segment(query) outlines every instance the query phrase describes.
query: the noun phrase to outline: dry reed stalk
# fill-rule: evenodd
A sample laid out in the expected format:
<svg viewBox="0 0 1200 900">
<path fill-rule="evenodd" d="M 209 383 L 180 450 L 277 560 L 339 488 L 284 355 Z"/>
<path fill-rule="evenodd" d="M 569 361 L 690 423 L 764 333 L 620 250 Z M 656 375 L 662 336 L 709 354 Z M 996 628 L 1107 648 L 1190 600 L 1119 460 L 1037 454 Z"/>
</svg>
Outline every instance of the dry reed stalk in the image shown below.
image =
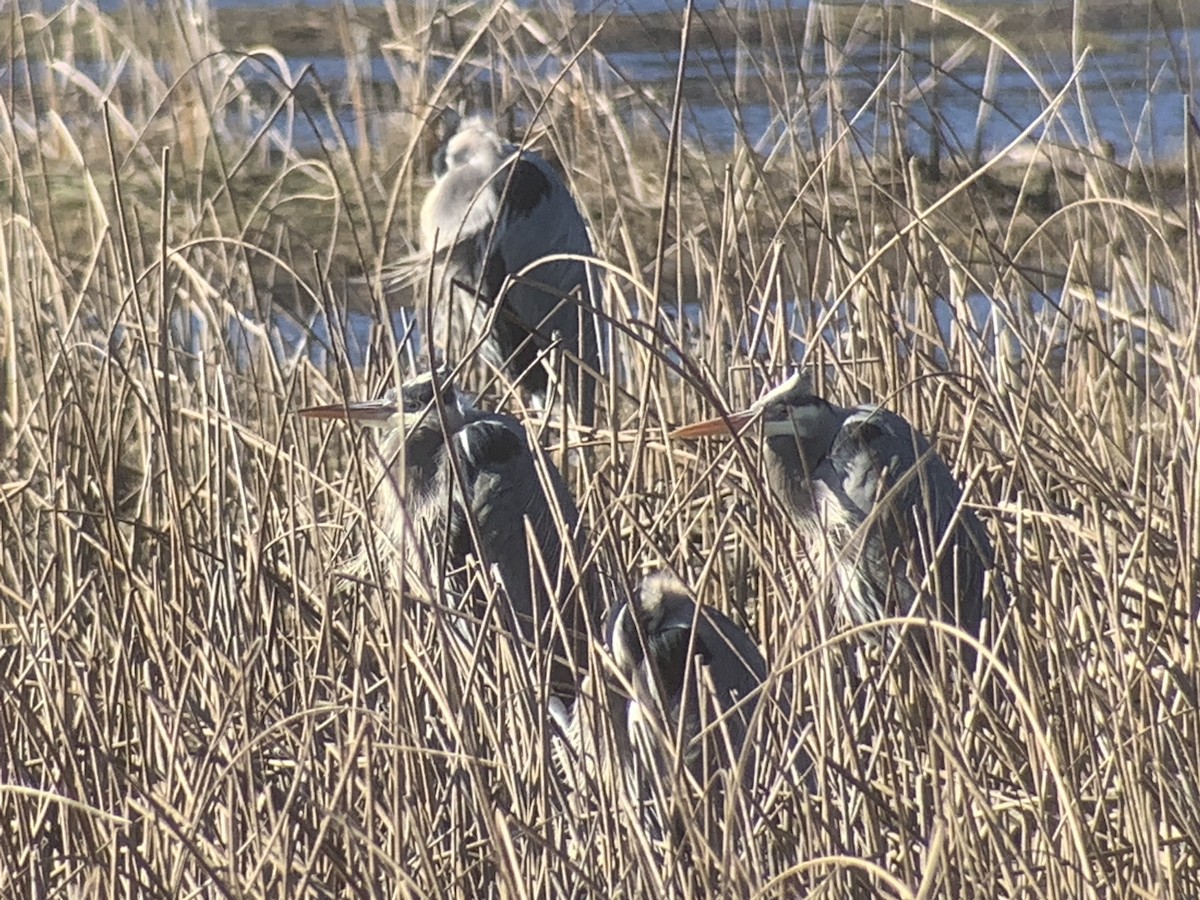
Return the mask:
<svg viewBox="0 0 1200 900">
<path fill-rule="evenodd" d="M 666 88 L 630 82 L 580 33 L 500 2 L 485 14 L 389 4 L 390 34 L 364 35 L 350 8 L 338 15 L 350 95 L 262 49 L 247 57 L 223 52 L 209 23 L 170 4 L 110 16 L 84 4 L 9 20 L 14 67 L 0 137 L 6 184 L 0 234 L 0 534 L 0 894 L 17 896 L 82 895 L 731 896 L 1195 895 L 1200 892 L 1200 720 L 1197 709 L 1200 484 L 1196 286 L 1200 281 L 1200 153 L 1190 130 L 1181 161 L 1118 163 L 1075 127 L 1090 101 L 1079 83 L 1058 90 L 1036 57 L 1006 38 L 1005 26 L 936 5 L 958 30 L 941 39 L 940 58 L 987 64 L 978 120 L 1005 115 L 996 70 L 1018 71 L 1044 99 L 1043 132 L 1025 163 L 971 158 L 976 142 L 943 133 L 944 166 L 931 172 L 898 140 L 874 154 L 847 122 L 900 120 L 927 97 L 889 38 L 877 48 L 883 78 L 858 105 L 845 74 L 864 39 L 831 12 L 799 21 L 747 6 L 738 27 L 757 27 L 770 63 L 735 62 L 736 97 L 765 97 L 776 140 L 714 151 L 669 126 Z M 496 110 L 537 110 L 536 133 L 583 200 L 605 262 L 612 336 L 595 454 L 570 472 L 597 558 L 619 583 L 665 565 L 760 638 L 782 702 L 761 718 L 759 742 L 780 747 L 798 732 L 814 764 L 811 792 L 771 753 L 749 790 L 731 792 L 720 842 L 665 846 L 620 786 L 591 781 L 569 796 L 552 766 L 544 694 L 492 624 L 473 645 L 455 640 L 443 600 L 402 583 L 379 557 L 348 579 L 344 562 L 370 541 L 371 447 L 346 429 L 320 437 L 290 414 L 314 398 L 366 395 L 387 382 L 404 337 L 385 324 L 392 302 L 374 288 L 381 265 L 404 249 L 426 181 L 428 109 L 469 95 L 485 70 L 497 73 L 483 90 Z M 842 403 L 879 398 L 933 436 L 997 543 L 997 606 L 980 672 L 933 675 L 867 655 L 826 609 L 831 581 L 765 491 L 753 446 L 669 446 L 666 427 L 753 399 L 761 385 L 801 358 L 821 390 Z M 331 125 L 316 152 L 296 139 L 304 125 L 347 100 L 356 111 L 352 136 Z M 835 83 L 791 75 L 788 60 L 826 55 L 842 66 Z M 396 86 L 374 94 L 362 69 L 380 41 Z M 345 304 L 376 315 L 356 369 Z M 324 310 L 335 338 L 290 345 L 283 330 L 309 331 Z M 689 40 L 723 24 L 699 13 Z M 388 141 L 364 140 L 386 113 Z M 1184 92 L 1196 96 L 1195 71 L 1178 70 Z M 706 83 L 724 86 L 723 69 L 707 61 Z M 824 109 L 841 110 L 836 129 L 820 130 Z"/>
</svg>

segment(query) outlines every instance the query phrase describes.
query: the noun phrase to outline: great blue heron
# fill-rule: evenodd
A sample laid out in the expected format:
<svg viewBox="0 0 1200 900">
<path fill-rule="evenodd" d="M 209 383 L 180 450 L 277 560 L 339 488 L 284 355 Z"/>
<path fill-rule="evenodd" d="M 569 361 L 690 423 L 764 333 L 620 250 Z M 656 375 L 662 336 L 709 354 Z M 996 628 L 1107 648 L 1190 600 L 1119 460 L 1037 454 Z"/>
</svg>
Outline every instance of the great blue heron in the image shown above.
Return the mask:
<svg viewBox="0 0 1200 900">
<path fill-rule="evenodd" d="M 600 287 L 595 271 L 578 258 L 544 260 L 554 255 L 593 256 L 585 220 L 562 178 L 537 152 L 505 142 L 490 123 L 475 115 L 451 123 L 457 128 L 447 136 L 435 159 L 436 181 L 423 202 L 420 220 L 420 254 L 404 268 L 417 275 L 432 268 L 433 340 L 453 353 L 478 344 L 486 362 L 509 376 L 540 403 L 545 403 L 550 387 L 549 368 L 554 365 L 554 354 L 546 355 L 553 343 L 561 352 L 566 394 L 583 424 L 593 424 L 598 354 L 596 307 Z"/>
<path fill-rule="evenodd" d="M 627 785 L 641 794 L 649 781 L 652 787 L 661 787 L 678 749 L 687 768 L 702 785 L 738 760 L 767 675 L 765 659 L 747 634 L 719 611 L 696 603 L 682 583 L 665 571 L 646 576 L 640 588 L 629 600 L 611 610 L 605 639 L 620 677 L 619 691 L 628 692 L 628 699 L 610 706 L 618 752 L 596 753 L 585 730 L 595 724 L 583 718 L 585 697 L 570 708 L 558 701 L 551 701 L 551 712 L 577 754 L 619 760 Z"/>
<path fill-rule="evenodd" d="M 746 633 L 716 609 L 697 605 L 684 585 L 665 571 L 646 576 L 638 593 L 613 612 L 606 637 L 617 668 L 634 693 L 627 707 L 629 732 L 634 743 L 665 737 L 671 741 L 680 738 L 685 762 L 701 779 L 711 773 L 713 764 L 730 764 L 740 751 L 767 672 L 762 654 Z M 711 738 L 697 740 L 707 728 L 711 728 Z"/>
<path fill-rule="evenodd" d="M 381 527 L 395 546 L 406 548 L 434 579 L 445 578 L 446 591 L 458 599 L 471 589 L 466 561 L 472 556 L 496 577 L 507 627 L 529 644 L 554 655 L 553 678 L 559 688 L 573 684 L 575 664 L 563 656 L 577 651 L 587 632 L 583 611 L 594 598 L 583 598 L 563 553 L 564 537 L 579 549 L 578 511 L 558 470 L 546 459 L 541 473 L 522 426 L 509 416 L 478 410 L 455 389 L 445 370 L 405 382 L 398 396 L 393 388 L 382 399 L 305 408 L 299 414 L 310 418 L 347 419 L 385 429 L 379 450 L 387 472 L 375 506 Z M 473 613 L 480 613 L 485 594 L 475 590 Z"/>
<path fill-rule="evenodd" d="M 805 390 L 797 373 L 744 411 L 678 428 L 669 435 L 676 439 L 736 433 L 761 417 L 767 481 L 814 545 L 829 543 L 842 584 L 839 609 L 847 623 L 855 626 L 898 614 L 932 615 L 978 636 L 983 612 L 983 577 L 993 558 L 989 537 L 974 513 L 962 503 L 962 491 L 944 461 L 903 417 L 874 405 L 840 408 Z M 934 610 L 913 606 L 919 591 L 934 598 Z"/>
</svg>

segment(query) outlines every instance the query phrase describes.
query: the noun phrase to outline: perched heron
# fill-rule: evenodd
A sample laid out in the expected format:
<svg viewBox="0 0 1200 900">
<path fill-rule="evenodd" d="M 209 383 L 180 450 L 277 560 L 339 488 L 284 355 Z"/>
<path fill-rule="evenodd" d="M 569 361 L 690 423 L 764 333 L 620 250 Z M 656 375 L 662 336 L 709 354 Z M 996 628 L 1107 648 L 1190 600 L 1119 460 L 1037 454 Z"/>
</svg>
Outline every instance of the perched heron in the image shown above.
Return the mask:
<svg viewBox="0 0 1200 900">
<path fill-rule="evenodd" d="M 978 637 L 983 611 L 983 577 L 993 558 L 989 537 L 974 513 L 962 503 L 962 491 L 947 466 L 925 438 L 902 417 L 877 406 L 838 407 L 804 389 L 797 373 L 744 411 L 678 428 L 670 436 L 677 439 L 738 433 L 753 420 L 762 419 L 767 481 L 813 544 L 829 543 L 842 584 L 839 612 L 850 625 L 911 613 L 943 619 Z M 936 609 L 913 608 L 919 592 L 934 599 Z"/>
<path fill-rule="evenodd" d="M 299 414 L 310 418 L 347 419 L 385 429 L 379 450 L 388 470 L 376 504 L 380 525 L 396 547 L 404 547 L 429 569 L 434 584 L 444 577 L 447 593 L 460 598 L 471 588 L 466 560 L 472 556 L 493 574 L 508 607 L 503 609 L 505 622 L 513 634 L 554 654 L 553 675 L 557 685 L 574 684 L 574 666 L 563 654 L 576 652 L 587 633 L 583 599 L 563 555 L 564 538 L 579 541 L 578 511 L 558 470 L 546 459 L 542 476 L 523 427 L 511 417 L 476 409 L 443 372 L 425 374 L 404 384 L 398 396 L 393 388 L 382 399 L 306 408 Z M 473 613 L 480 613 L 487 597 L 475 592 Z"/>
<path fill-rule="evenodd" d="M 669 769 L 676 738 L 684 763 L 701 784 L 738 759 L 768 671 L 763 656 L 747 634 L 719 611 L 696 603 L 682 583 L 664 571 L 648 575 L 633 597 L 613 608 L 605 639 L 629 698 L 610 707 L 621 757 L 637 756 L 654 771 L 658 782 Z M 588 738 L 579 721 L 581 710 L 552 700 L 550 711 L 575 749 L 586 746 Z M 625 777 L 636 790 L 639 779 L 629 771 L 627 759 Z"/>
<path fill-rule="evenodd" d="M 555 255 L 593 256 L 585 220 L 562 178 L 537 152 L 504 141 L 491 124 L 474 115 L 457 121 L 435 157 L 436 181 L 423 202 L 420 220 L 420 255 L 409 264 L 418 273 L 432 267 L 433 343 L 458 349 L 479 344 L 486 363 L 507 374 L 539 404 L 545 405 L 550 389 L 551 346 L 561 351 L 566 396 L 583 424 L 593 424 L 598 352 L 596 305 L 600 287 L 595 272 L 579 258 L 542 260 Z"/>
</svg>

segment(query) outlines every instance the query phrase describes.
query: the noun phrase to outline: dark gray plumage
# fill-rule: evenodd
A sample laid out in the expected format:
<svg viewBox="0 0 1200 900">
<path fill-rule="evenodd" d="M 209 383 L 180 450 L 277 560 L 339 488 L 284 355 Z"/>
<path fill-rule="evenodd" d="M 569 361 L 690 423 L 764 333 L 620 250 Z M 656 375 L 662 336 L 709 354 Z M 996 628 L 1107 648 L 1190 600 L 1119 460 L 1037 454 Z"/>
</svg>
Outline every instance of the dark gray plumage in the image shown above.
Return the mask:
<svg viewBox="0 0 1200 900">
<path fill-rule="evenodd" d="M 599 365 L 596 313 L 600 285 L 594 271 L 578 259 L 537 262 L 545 257 L 566 253 L 589 258 L 593 253 L 585 222 L 563 179 L 538 153 L 504 142 L 494 128 L 478 116 L 461 119 L 434 159 L 437 179 L 421 209 L 421 258 L 415 264 L 426 271 L 432 258 L 435 280 L 432 286 L 434 343 L 450 349 L 452 357 L 477 344 L 486 362 L 519 383 L 537 402 L 545 403 L 550 385 L 546 351 L 555 339 L 562 353 L 568 401 L 576 405 L 581 423 L 594 423 L 595 374 Z"/>
<path fill-rule="evenodd" d="M 656 732 L 673 741 L 681 728 L 685 764 L 702 780 L 713 771 L 713 764 L 726 766 L 739 755 L 767 673 L 766 664 L 759 650 L 746 633 L 716 609 L 697 605 L 684 585 L 665 571 L 646 576 L 639 592 L 612 612 L 606 639 L 620 673 L 634 692 L 626 708 L 631 743 L 653 739 Z M 720 719 L 722 723 L 703 740 L 697 740 L 699 733 Z"/>
<path fill-rule="evenodd" d="M 309 417 L 351 419 L 386 429 L 378 451 L 387 465 L 385 483 L 377 495 L 376 516 L 394 546 L 406 548 L 408 555 L 429 573 L 434 584 L 444 576 L 446 591 L 459 598 L 468 591 L 466 563 L 473 556 L 494 574 L 509 602 L 506 617 L 509 628 L 525 640 L 562 655 L 568 645 L 574 653 L 587 634 L 580 594 L 563 554 L 562 532 L 579 539 L 578 511 L 559 472 L 546 460 L 545 487 L 523 427 L 509 416 L 478 410 L 457 392 L 443 371 L 436 380 L 430 373 L 404 384 L 399 396 L 392 389 L 380 400 L 310 408 L 299 413 Z M 573 668 L 560 658 L 555 665 L 557 684 L 574 683 Z M 474 613 L 481 613 L 484 597 L 476 595 Z M 530 543 L 539 551 L 531 569 Z M 548 574 L 544 579 L 539 570 L 538 558 Z M 555 516 L 561 516 L 564 531 L 560 532 Z"/>
<path fill-rule="evenodd" d="M 839 612 L 854 626 L 913 611 L 955 624 L 977 637 L 983 614 L 983 578 L 993 558 L 989 537 L 973 511 L 962 505 L 962 491 L 945 462 L 904 418 L 877 406 L 837 407 L 806 391 L 797 375 L 767 394 L 746 411 L 678 429 L 672 437 L 687 438 L 737 431 L 756 418 L 762 417 L 767 480 L 814 546 L 829 544 L 841 582 Z M 928 576 L 928 587 L 921 595 L 933 598 L 934 608 L 913 605 Z"/>
<path fill-rule="evenodd" d="M 719 611 L 696 603 L 685 586 L 667 572 L 649 574 L 632 597 L 617 604 L 610 613 L 605 635 L 616 677 L 589 678 L 583 691 L 571 706 L 551 697 L 549 710 L 564 736 L 553 745 L 561 769 L 582 800 L 597 797 L 596 785 L 615 785 L 638 809 L 640 823 L 656 836 L 706 835 L 713 848 L 720 848 L 731 800 L 757 798 L 757 791 L 737 791 L 737 786 L 765 786 L 781 776 L 791 789 L 813 789 L 811 763 L 802 746 L 803 721 L 796 721 L 787 695 L 767 686 L 768 666 L 752 638 Z M 677 791 L 679 766 L 699 787 L 701 792 Z"/>
</svg>

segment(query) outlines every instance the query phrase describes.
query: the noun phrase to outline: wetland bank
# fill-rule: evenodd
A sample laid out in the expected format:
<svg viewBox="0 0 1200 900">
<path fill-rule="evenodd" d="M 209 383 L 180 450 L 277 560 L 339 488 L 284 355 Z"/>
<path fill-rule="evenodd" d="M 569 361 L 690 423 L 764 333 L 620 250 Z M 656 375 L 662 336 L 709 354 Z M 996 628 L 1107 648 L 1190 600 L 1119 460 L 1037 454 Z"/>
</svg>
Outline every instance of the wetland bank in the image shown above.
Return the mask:
<svg viewBox="0 0 1200 900">
<path fill-rule="evenodd" d="M 201 7 L 185 35 L 171 7 L 132 4 L 105 15 L 74 5 L 7 34 L 15 56 L 8 80 L 27 89 L 32 109 L 14 108 L 17 126 L 38 136 L 46 206 L 67 256 L 87 218 L 86 187 L 72 175 L 75 151 L 96 164 L 89 173 L 100 190 L 112 189 L 103 162 L 111 131 L 123 189 L 144 205 L 158 202 L 163 148 L 172 150 L 166 182 L 177 196 L 205 197 L 224 229 L 255 233 L 254 243 L 287 244 L 293 271 L 333 281 L 350 308 L 373 314 L 381 267 L 411 247 L 415 203 L 429 182 L 437 105 L 496 110 L 513 137 L 524 137 L 536 109 L 542 112 L 529 136 L 543 153 L 580 170 L 575 188 L 600 228 L 629 228 L 634 247 L 655 247 L 665 136 L 679 53 L 679 13 L 658 9 L 593 13 L 462 6 L 449 13 L 418 5 Z M 697 16 L 680 81 L 683 151 L 678 162 L 680 216 L 709 253 L 728 191 L 770 195 L 771 219 L 755 229 L 854 231 L 862 207 L 887 214 L 870 228 L 899 228 L 914 208 L 954 225 L 995 211 L 1004 217 L 1011 242 L 1065 239 L 1055 212 L 1095 194 L 1087 183 L 1102 180 L 1136 203 L 1156 196 L 1169 211 L 1184 203 L 1184 130 L 1188 51 L 1198 38 L 1178 13 L 1096 2 L 1071 17 L 1055 3 L 987 4 L 939 14 L 928 8 L 829 4 L 793 9 L 710 10 Z M 255 294 L 302 313 L 312 312 L 316 297 L 270 263 L 251 267 Z M 702 298 L 687 247 L 664 262 L 674 271 L 659 287 L 686 305 Z M 820 299 L 821 261 L 793 259 L 802 300 Z M 960 259 L 978 252 L 965 228 L 942 229 Z M 1037 275 L 1031 289 L 1060 293 L 1065 273 L 1058 267 Z M 940 297 L 949 293 L 949 270 L 934 258 L 925 267 Z M 606 173 L 597 143 L 616 140 L 623 164 Z M 579 116 L 581 95 L 593 92 L 605 123 Z M 629 189 L 642 210 L 608 209 L 618 188 Z M 617 260 L 643 273 L 648 262 L 618 250 Z M 540 97 L 518 81 L 558 86 Z M 1173 214 L 1162 225 L 1177 236 L 1185 222 Z M 123 111 L 140 110 L 146 122 L 135 128 Z M 390 296 L 387 303 L 412 306 L 414 298 Z M 994 28 L 1006 52 L 986 40 Z"/>
</svg>

